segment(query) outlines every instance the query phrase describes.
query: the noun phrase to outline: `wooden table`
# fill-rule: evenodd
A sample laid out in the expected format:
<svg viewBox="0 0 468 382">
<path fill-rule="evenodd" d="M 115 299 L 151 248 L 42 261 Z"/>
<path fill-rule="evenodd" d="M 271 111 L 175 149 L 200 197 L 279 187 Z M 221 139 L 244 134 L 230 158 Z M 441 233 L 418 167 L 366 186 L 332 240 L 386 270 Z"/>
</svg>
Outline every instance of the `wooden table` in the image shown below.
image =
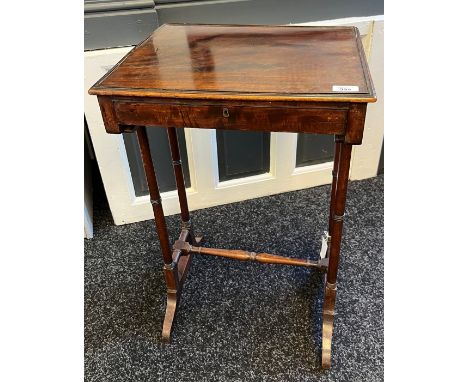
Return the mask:
<svg viewBox="0 0 468 382">
<path fill-rule="evenodd" d="M 167 305 L 161 338 L 169 343 L 172 328 L 184 281 L 193 255 L 201 254 L 268 263 L 301 266 L 317 269 L 325 274 L 323 321 L 322 366 L 328 368 L 331 364 L 331 343 L 337 284 L 337 274 L 352 146 L 361 144 L 363 135 L 367 103 L 377 101 L 358 30 L 354 27 L 301 27 L 169 24 L 161 27 L 129 53 L 88 91 L 97 96 L 107 132 L 113 134 L 130 133 L 136 130 L 145 171 L 164 263 L 164 270 L 167 286 Z M 335 138 L 335 148 L 328 233 L 325 238 L 326 256 L 315 261 L 247 251 L 207 248 L 202 245 L 202 240 L 194 236 L 188 208 L 177 138 L 175 129 L 184 127 L 332 134 Z M 172 247 L 169 241 L 157 180 L 150 153 L 146 126 L 166 127 L 170 145 L 181 211 L 181 234 Z"/>
</svg>

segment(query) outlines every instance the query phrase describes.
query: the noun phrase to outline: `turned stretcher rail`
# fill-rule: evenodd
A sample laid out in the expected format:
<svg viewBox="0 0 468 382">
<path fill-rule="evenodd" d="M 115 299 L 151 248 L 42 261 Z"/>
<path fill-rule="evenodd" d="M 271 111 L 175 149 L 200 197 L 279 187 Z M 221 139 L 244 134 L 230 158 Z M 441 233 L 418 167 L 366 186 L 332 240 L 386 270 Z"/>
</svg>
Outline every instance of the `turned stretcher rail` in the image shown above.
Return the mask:
<svg viewBox="0 0 468 382">
<path fill-rule="evenodd" d="M 328 265 L 328 259 L 321 259 L 317 261 L 312 260 L 287 257 L 265 253 L 258 253 L 240 250 L 231 250 L 225 249 L 209 248 L 198 246 L 192 246 L 187 242 L 180 240 L 176 240 L 174 247 L 175 250 L 180 250 L 184 255 L 193 254 L 202 254 L 228 258 L 243 261 L 253 261 L 261 263 L 301 266 L 312 268 L 318 268 L 326 272 Z"/>
</svg>

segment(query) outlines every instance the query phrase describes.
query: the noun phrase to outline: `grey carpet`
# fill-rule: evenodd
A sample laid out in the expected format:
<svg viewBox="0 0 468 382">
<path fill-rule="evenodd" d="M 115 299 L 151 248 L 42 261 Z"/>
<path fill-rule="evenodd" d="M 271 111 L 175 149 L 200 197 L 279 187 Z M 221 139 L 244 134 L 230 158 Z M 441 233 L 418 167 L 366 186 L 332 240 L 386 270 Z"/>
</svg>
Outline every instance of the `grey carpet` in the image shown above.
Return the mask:
<svg viewBox="0 0 468 382">
<path fill-rule="evenodd" d="M 317 271 L 296 267 L 247 263 L 212 257 L 195 257 L 186 282 L 171 345 L 161 345 L 160 334 L 165 308 L 165 288 L 161 258 L 153 220 L 115 227 L 107 210 L 95 210 L 95 238 L 85 241 L 85 381 L 383 381 L 383 175 L 372 179 L 350 183 L 340 266 L 331 371 L 324 371 L 320 368 L 322 279 Z M 291 256 L 317 258 L 320 244 L 319 238 L 327 223 L 329 185 L 196 211 L 192 214 L 197 233 L 204 233 L 208 246 L 266 252 Z M 178 215 L 167 218 L 171 240 L 175 240 L 178 233 Z"/>
</svg>

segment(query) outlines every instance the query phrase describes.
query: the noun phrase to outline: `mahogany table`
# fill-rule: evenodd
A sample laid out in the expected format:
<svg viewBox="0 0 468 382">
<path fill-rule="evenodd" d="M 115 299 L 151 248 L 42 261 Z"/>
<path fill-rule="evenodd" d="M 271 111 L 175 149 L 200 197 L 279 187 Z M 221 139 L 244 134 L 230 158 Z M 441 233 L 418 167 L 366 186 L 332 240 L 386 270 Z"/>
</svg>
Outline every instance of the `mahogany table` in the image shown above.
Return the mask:
<svg viewBox="0 0 468 382">
<path fill-rule="evenodd" d="M 359 145 L 362 141 L 367 103 L 377 101 L 358 30 L 354 27 L 305 27 L 167 24 L 161 27 L 131 51 L 89 90 L 89 94 L 97 95 L 106 130 L 110 134 L 130 133 L 136 130 L 147 181 L 164 263 L 164 272 L 167 285 L 167 305 L 161 338 L 168 343 L 184 281 L 193 255 L 203 254 L 241 260 L 315 268 L 325 274 L 325 285 L 323 315 L 322 366 L 329 369 L 331 362 L 331 344 L 337 285 L 337 275 L 351 153 L 353 145 Z M 205 248 L 201 239 L 194 236 L 190 218 L 175 127 L 185 127 L 329 134 L 334 135 L 335 148 L 328 231 L 322 243 L 325 255 L 315 261 L 247 251 Z M 146 130 L 147 126 L 161 126 L 167 129 L 181 211 L 181 232 L 178 240 L 171 247 L 168 236 L 159 189 L 151 157 Z"/>
</svg>

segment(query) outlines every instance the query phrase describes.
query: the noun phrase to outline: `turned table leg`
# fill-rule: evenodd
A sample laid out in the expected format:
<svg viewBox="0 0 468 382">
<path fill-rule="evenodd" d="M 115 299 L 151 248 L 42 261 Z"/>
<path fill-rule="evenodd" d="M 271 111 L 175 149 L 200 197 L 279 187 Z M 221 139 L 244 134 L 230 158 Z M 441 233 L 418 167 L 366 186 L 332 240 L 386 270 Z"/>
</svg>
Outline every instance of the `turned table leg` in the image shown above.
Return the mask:
<svg viewBox="0 0 468 382">
<path fill-rule="evenodd" d="M 195 238 L 193 231 L 189 212 L 181 159 L 177 135 L 175 127 L 168 127 L 167 131 L 170 148 L 175 179 L 181 213 L 181 232 L 179 240 L 188 242 L 193 245 L 200 243 Z M 172 255 L 173 259 L 178 259 L 178 275 L 179 281 L 178 288 L 177 299 L 171 299 L 171 315 L 167 314 L 163 327 L 163 340 L 169 343 L 174 318 L 182 291 L 184 281 L 190 266 L 192 258 L 192 254 L 182 256 L 181 249 L 174 249 Z"/>
<path fill-rule="evenodd" d="M 331 235 L 333 223 L 333 216 L 335 209 L 335 204 L 336 184 L 337 180 L 338 168 L 340 157 L 341 147 L 343 140 L 343 136 L 335 136 L 334 162 L 333 166 L 332 177 L 332 182 L 330 196 L 329 224 L 328 232 L 330 236 Z"/>
<path fill-rule="evenodd" d="M 329 227 L 331 237 L 329 251 L 329 262 L 325 282 L 325 292 L 323 310 L 322 352 L 322 368 L 330 368 L 331 364 L 331 351 L 333 328 L 333 324 L 336 296 L 336 283 L 340 252 L 343 222 L 348 181 L 352 145 L 343 142 L 337 138 L 335 148 L 334 178 L 332 185 L 332 192 L 330 206 L 330 214 Z"/>
<path fill-rule="evenodd" d="M 175 316 L 178 298 L 179 285 L 178 268 L 177 263 L 173 261 L 166 223 L 161 202 L 161 198 L 154 168 L 151 156 L 147 133 L 145 127 L 138 126 L 136 130 L 145 173 L 149 189 L 151 203 L 152 205 L 156 227 L 164 262 L 164 268 L 163 268 L 167 286 L 167 304 L 165 318 L 163 326 L 163 333 L 162 338 L 165 342 L 170 340 L 170 329 Z"/>
<path fill-rule="evenodd" d="M 168 127 L 167 131 L 169 142 L 172 159 L 173 168 L 175 177 L 178 194 L 179 203 L 181 212 L 181 228 L 189 231 L 189 239 L 191 243 L 194 239 L 191 224 L 190 216 L 188 206 L 183 172 L 182 169 L 182 162 L 180 156 L 179 145 L 175 127 Z"/>
</svg>

